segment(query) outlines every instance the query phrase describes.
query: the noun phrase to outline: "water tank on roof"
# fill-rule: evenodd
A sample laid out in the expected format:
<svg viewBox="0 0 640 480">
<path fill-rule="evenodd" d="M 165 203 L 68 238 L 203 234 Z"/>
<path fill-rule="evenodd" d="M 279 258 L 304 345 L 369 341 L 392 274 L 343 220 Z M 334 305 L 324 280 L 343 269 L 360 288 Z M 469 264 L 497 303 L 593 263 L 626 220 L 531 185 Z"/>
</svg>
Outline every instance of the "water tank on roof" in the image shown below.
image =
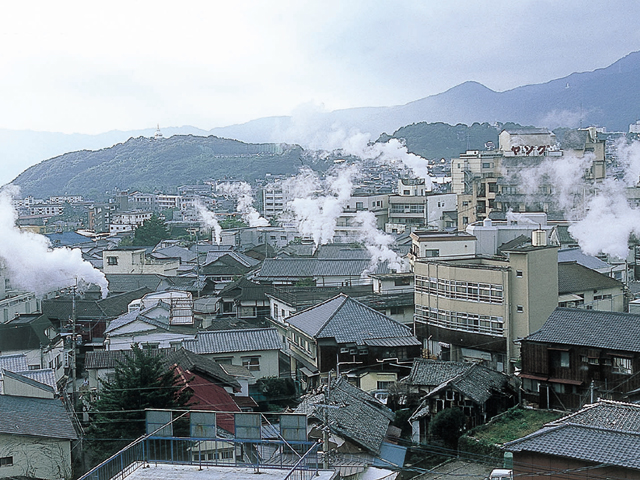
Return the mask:
<svg viewBox="0 0 640 480">
<path fill-rule="evenodd" d="M 485 218 L 483 221 L 483 226 L 486 227 L 491 227 L 492 225 L 492 220 L 489 218 Z"/>
<path fill-rule="evenodd" d="M 537 229 L 532 232 L 532 246 L 537 247 L 547 246 L 547 240 L 546 231 L 542 229 Z"/>
</svg>

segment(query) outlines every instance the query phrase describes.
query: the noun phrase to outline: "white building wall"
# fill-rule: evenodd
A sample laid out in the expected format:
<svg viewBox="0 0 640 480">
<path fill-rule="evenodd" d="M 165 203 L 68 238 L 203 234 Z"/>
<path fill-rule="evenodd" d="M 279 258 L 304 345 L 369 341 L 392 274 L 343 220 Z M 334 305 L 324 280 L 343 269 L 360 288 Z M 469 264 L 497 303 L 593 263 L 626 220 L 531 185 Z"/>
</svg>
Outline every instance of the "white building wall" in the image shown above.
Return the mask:
<svg viewBox="0 0 640 480">
<path fill-rule="evenodd" d="M 12 435 L 0 435 L 0 457 L 5 458 L 10 457 L 13 464 L 0 467 L 0 473 L 5 477 L 14 477 L 19 476 L 43 479 L 60 479 L 71 478 L 71 448 L 69 440 L 62 440 Z"/>
</svg>

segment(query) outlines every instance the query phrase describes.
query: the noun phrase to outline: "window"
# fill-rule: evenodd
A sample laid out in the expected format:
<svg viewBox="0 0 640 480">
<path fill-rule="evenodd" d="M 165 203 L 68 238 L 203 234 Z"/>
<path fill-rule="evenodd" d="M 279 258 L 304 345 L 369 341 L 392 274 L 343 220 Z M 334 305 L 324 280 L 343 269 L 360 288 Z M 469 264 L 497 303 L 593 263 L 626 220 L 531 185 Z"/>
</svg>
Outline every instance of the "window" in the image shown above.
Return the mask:
<svg viewBox="0 0 640 480">
<path fill-rule="evenodd" d="M 28 365 L 28 369 L 31 370 L 39 370 L 41 368 L 39 364 L 30 364 L 32 365 Z"/>
<path fill-rule="evenodd" d="M 404 307 L 400 306 L 390 307 L 390 314 L 393 315 L 403 315 L 404 313 Z"/>
<path fill-rule="evenodd" d="M 242 366 L 246 367 L 247 369 L 251 371 L 260 371 L 259 357 L 242 357 Z"/>
<path fill-rule="evenodd" d="M 523 277 L 523 271 L 521 270 L 516 270 L 516 277 L 521 278 Z"/>
<path fill-rule="evenodd" d="M 570 359 L 569 352 L 560 352 L 560 367 L 569 367 L 570 365 Z"/>
<path fill-rule="evenodd" d="M 113 256 L 108 256 L 107 259 L 107 264 L 110 265 L 118 265 L 118 258 Z"/>
<path fill-rule="evenodd" d="M 385 390 L 389 389 L 389 388 L 393 382 L 389 381 L 377 381 L 377 389 L 380 390 Z"/>
<path fill-rule="evenodd" d="M 426 250 L 425 251 L 425 257 L 439 257 L 439 249 L 428 249 Z"/>
<path fill-rule="evenodd" d="M 411 279 L 409 278 L 397 278 L 395 279 L 394 280 L 394 286 L 409 286 L 411 283 Z"/>
<path fill-rule="evenodd" d="M 613 373 L 626 374 L 632 374 L 632 361 L 630 358 L 614 357 L 613 362 L 612 369 Z"/>
<path fill-rule="evenodd" d="M 483 162 L 482 164 L 482 168 L 491 168 L 491 164 L 488 162 Z"/>
<path fill-rule="evenodd" d="M 517 312 L 519 313 L 523 313 L 524 311 L 524 309 L 522 305 L 517 305 Z"/>
<path fill-rule="evenodd" d="M 11 456 L 7 457 L 0 457 L 0 467 L 9 466 L 13 466 L 13 457 Z"/>
</svg>

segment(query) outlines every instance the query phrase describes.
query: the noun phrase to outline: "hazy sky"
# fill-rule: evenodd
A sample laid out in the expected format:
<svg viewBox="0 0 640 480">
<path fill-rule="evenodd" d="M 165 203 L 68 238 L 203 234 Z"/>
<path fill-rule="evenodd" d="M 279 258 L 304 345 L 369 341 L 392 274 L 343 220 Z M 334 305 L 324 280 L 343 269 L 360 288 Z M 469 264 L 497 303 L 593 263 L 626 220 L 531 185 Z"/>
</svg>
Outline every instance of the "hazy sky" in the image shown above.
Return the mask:
<svg viewBox="0 0 640 480">
<path fill-rule="evenodd" d="M 5 2 L 0 20 L 0 128 L 87 133 L 165 126 L 192 125 L 206 129 L 273 115 L 287 115 L 302 104 L 315 104 L 330 109 L 401 104 L 440 92 L 468 80 L 476 80 L 495 90 L 506 90 L 523 84 L 544 82 L 578 71 L 587 71 L 606 66 L 632 51 L 640 50 L 640 1 L 545 0 L 449 0 L 391 1 L 329 0 L 307 1 L 299 0 L 147 2 L 135 1 L 88 2 L 84 1 Z"/>
</svg>

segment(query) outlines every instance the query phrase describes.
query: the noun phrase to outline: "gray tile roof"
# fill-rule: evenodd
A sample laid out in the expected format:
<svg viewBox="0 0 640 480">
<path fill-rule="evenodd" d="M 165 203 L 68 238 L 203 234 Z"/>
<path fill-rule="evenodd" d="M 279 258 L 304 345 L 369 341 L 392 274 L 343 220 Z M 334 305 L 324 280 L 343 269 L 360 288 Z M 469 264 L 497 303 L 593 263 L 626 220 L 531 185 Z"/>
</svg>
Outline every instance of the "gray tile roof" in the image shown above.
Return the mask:
<svg viewBox="0 0 640 480">
<path fill-rule="evenodd" d="M 14 372 L 23 376 L 49 386 L 57 393 L 57 384 L 55 376 L 55 372 L 49 368 L 41 369 L 20 371 Z"/>
<path fill-rule="evenodd" d="M 330 276 L 359 276 L 370 267 L 370 260 L 364 259 L 329 259 L 307 258 L 278 258 L 274 259 L 265 259 L 259 273 L 256 276 L 257 279 L 271 279 L 315 277 Z M 384 265 L 379 265 L 374 273 L 389 273 L 390 270 Z"/>
<path fill-rule="evenodd" d="M 592 310 L 561 308 L 556 308 L 552 313 L 541 329 L 522 340 L 527 341 L 612 349 L 617 351 L 640 352 L 640 315 Z"/>
<path fill-rule="evenodd" d="M 55 394 L 55 389 L 50 385 L 39 381 L 22 373 L 15 373 L 7 370 L 3 370 L 2 373 L 4 377 L 11 378 L 35 388 L 45 391 L 51 394 Z"/>
<path fill-rule="evenodd" d="M 471 364 L 467 363 L 454 362 L 435 360 L 419 359 L 415 359 L 410 373 L 408 377 L 403 381 L 412 385 L 421 386 L 430 386 L 434 387 L 448 381 L 464 372 L 470 368 Z"/>
<path fill-rule="evenodd" d="M 561 418 L 548 425 L 557 425 L 565 423 L 569 423 L 609 429 L 640 433 L 640 405 L 605 400 L 601 400 L 597 403 L 588 405 L 577 412 Z"/>
<path fill-rule="evenodd" d="M 558 263 L 558 290 L 559 294 L 578 292 L 590 290 L 618 288 L 622 291 L 623 285 L 621 282 L 575 262 Z"/>
<path fill-rule="evenodd" d="M 13 372 L 17 372 L 21 371 L 28 370 L 27 354 L 22 354 L 4 355 L 0 356 L 0 369 L 8 370 Z"/>
<path fill-rule="evenodd" d="M 133 354 L 133 350 L 97 350 L 85 352 L 85 369 L 101 369 L 114 368 L 119 364 L 125 362 L 128 357 Z M 170 349 L 152 349 L 147 351 L 152 355 L 165 357 L 174 351 Z"/>
<path fill-rule="evenodd" d="M 0 395 L 0 433 L 14 435 L 20 435 L 61 439 L 76 440 L 77 436 L 68 413 L 59 399 L 46 399 Z"/>
<path fill-rule="evenodd" d="M 193 373 L 197 373 L 206 375 L 221 383 L 240 389 L 240 385 L 237 380 L 230 375 L 215 361 L 180 347 L 179 350 L 169 353 L 164 361 L 168 365 L 177 365 L 184 369 Z"/>
<path fill-rule="evenodd" d="M 332 383 L 330 391 L 325 390 L 322 394 L 311 396 L 303 401 L 296 411 L 298 413 L 305 413 L 323 421 L 326 413 L 331 431 L 364 448 L 374 454 L 378 454 L 388 429 L 389 425 L 396 415 L 371 395 L 349 384 L 346 378 L 342 377 Z M 325 408 L 324 405 L 334 406 L 339 408 Z"/>
<path fill-rule="evenodd" d="M 163 277 L 161 275 L 153 274 L 107 274 L 106 277 L 109 283 L 109 291 L 119 293 L 127 292 L 146 287 L 152 291 L 156 291 L 161 282 Z"/>
<path fill-rule="evenodd" d="M 573 424 L 563 424 L 558 426 L 540 430 L 532 434 L 504 445 L 505 450 L 513 452 L 531 452 L 617 466 L 632 469 L 640 470 L 640 433 L 620 431 Z"/>
<path fill-rule="evenodd" d="M 286 320 L 289 324 L 315 338 L 334 338 L 337 343 L 355 343 L 362 346 L 368 341 L 376 341 L 374 339 L 398 339 L 405 345 L 417 345 L 421 344 L 415 338 L 408 327 L 385 315 L 343 294 L 339 294 L 335 297 L 315 306 L 293 315 Z"/>
<path fill-rule="evenodd" d="M 594 256 L 587 255 L 582 252 L 580 248 L 567 248 L 558 250 L 558 263 L 571 262 L 575 262 L 588 268 L 595 270 L 607 268 L 611 268 L 611 265 Z"/>
<path fill-rule="evenodd" d="M 433 396 L 443 390 L 451 388 L 458 391 L 478 404 L 482 404 L 488 400 L 495 394 L 507 390 L 509 381 L 506 375 L 478 364 L 469 363 L 447 362 L 423 359 L 415 359 L 410 375 L 406 382 L 413 385 L 430 386 L 438 386 L 427 395 Z"/>
<path fill-rule="evenodd" d="M 184 340 L 184 348 L 198 354 L 211 354 L 241 352 L 259 351 L 264 350 L 279 350 L 284 347 L 281 338 L 276 329 L 272 328 L 258 328 L 254 329 L 229 330 L 215 331 L 202 331 L 198 332 L 194 340 Z"/>
</svg>

